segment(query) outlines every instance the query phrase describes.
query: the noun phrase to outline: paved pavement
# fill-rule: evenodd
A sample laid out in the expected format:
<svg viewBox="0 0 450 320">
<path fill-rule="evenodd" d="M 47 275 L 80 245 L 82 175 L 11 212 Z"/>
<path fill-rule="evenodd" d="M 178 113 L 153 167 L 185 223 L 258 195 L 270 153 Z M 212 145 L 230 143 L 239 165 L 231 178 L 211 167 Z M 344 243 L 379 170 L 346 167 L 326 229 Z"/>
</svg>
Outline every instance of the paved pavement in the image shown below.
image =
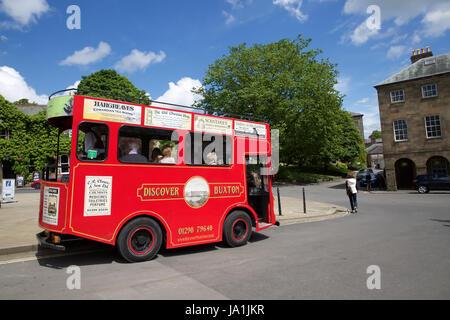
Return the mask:
<svg viewBox="0 0 450 320">
<path fill-rule="evenodd" d="M 40 193 L 27 188 L 15 193 L 15 199 L 17 202 L 3 204 L 0 209 L 0 255 L 7 255 L 21 252 L 34 251 L 38 249 L 36 234 L 42 231 L 38 224 L 39 199 Z M 281 225 L 297 223 L 317 221 L 345 216 L 348 212 L 347 208 L 332 204 L 309 200 L 306 201 L 306 214 L 304 213 L 303 202 L 301 198 L 285 196 L 281 195 L 281 206 L 282 216 L 279 215 L 278 206 L 278 200 L 275 192 L 274 204 L 276 216 Z"/>
</svg>

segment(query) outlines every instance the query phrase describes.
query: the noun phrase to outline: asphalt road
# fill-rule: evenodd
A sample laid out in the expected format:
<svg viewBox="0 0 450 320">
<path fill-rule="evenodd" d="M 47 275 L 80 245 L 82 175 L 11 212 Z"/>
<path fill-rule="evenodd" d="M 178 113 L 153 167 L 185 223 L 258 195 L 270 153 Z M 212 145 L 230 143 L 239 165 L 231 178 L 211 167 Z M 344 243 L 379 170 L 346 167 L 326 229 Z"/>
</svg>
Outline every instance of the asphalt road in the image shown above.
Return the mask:
<svg viewBox="0 0 450 320">
<path fill-rule="evenodd" d="M 359 214 L 323 221 L 274 227 L 254 235 L 248 245 L 232 249 L 221 245 L 207 245 L 163 251 L 152 261 L 135 264 L 129 264 L 120 259 L 112 247 L 87 245 L 85 249 L 94 252 L 38 259 L 25 255 L 0 263 L 0 299 L 268 299 L 450 299 L 450 192 L 420 194 L 405 191 L 396 193 L 359 193 Z M 329 183 L 319 185 L 305 186 L 306 195 L 310 200 L 334 203 L 338 205 L 349 206 L 342 184 Z M 301 186 L 282 186 L 279 191 L 285 196 L 301 197 Z M 73 265 L 79 267 L 80 289 L 67 289 L 75 283 L 68 267 Z M 369 290 L 367 284 L 368 277 L 371 284 L 380 283 L 380 289 Z"/>
</svg>

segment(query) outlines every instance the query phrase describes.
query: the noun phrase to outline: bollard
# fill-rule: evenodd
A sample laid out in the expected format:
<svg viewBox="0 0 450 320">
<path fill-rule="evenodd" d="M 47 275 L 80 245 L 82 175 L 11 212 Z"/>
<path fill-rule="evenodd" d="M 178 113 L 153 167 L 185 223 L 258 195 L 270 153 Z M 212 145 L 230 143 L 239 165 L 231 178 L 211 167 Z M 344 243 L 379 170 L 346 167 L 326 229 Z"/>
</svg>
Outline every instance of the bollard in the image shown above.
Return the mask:
<svg viewBox="0 0 450 320">
<path fill-rule="evenodd" d="M 279 216 L 282 216 L 281 202 L 279 190 L 279 187 L 277 187 L 278 204 Z"/>
<path fill-rule="evenodd" d="M 305 194 L 305 190 L 306 189 L 302 188 L 303 196 L 303 209 L 305 215 L 306 213 L 306 205 Z"/>
</svg>

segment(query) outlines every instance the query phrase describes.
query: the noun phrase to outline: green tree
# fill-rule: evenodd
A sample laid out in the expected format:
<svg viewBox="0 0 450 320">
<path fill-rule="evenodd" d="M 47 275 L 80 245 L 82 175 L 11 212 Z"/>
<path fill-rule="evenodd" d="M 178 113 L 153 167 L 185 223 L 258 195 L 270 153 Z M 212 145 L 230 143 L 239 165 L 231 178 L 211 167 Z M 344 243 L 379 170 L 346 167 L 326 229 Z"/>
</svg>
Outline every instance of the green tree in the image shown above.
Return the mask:
<svg viewBox="0 0 450 320">
<path fill-rule="evenodd" d="M 56 157 L 57 151 L 57 143 L 58 129 L 49 125 L 46 120 L 46 112 L 42 111 L 35 115 L 27 115 L 18 110 L 16 106 L 6 100 L 0 94 L 0 130 L 9 131 L 9 138 L 0 138 L 0 161 L 4 161 L 8 158 L 12 164 L 12 168 L 15 173 L 24 175 L 28 174 L 31 166 L 35 170 L 40 171 L 45 166 L 49 164 Z M 60 154 L 69 152 L 70 148 L 70 140 L 66 135 L 62 135 L 60 141 Z"/>
<path fill-rule="evenodd" d="M 342 95 L 334 89 L 338 73 L 334 64 L 330 63 L 328 59 L 319 59 L 322 50 L 306 50 L 312 39 L 303 39 L 300 34 L 295 40 L 283 39 L 275 43 L 259 44 L 248 47 L 245 43 L 229 49 L 229 53 L 210 65 L 202 82 L 203 87 L 193 90 L 204 97 L 197 105 L 205 108 L 207 112 L 226 116 L 235 114 L 262 120 L 270 123 L 272 127 L 280 130 L 280 161 L 286 163 L 294 163 L 302 165 L 326 165 L 329 161 L 343 157 L 347 159 L 348 154 L 342 150 L 351 141 L 358 139 L 356 130 L 351 130 L 354 126 L 353 122 L 349 123 L 342 113 Z M 342 133 L 346 133 L 346 138 L 341 137 Z"/>
<path fill-rule="evenodd" d="M 377 130 L 374 130 L 369 137 L 370 138 L 380 139 L 382 138 L 382 134 L 381 131 Z"/>
<path fill-rule="evenodd" d="M 88 76 L 83 76 L 78 86 L 78 90 L 79 94 L 86 95 L 93 97 L 99 97 L 108 99 L 112 99 L 148 105 L 150 104 L 150 99 L 146 92 L 135 87 L 133 83 L 126 77 L 119 74 L 114 70 L 106 70 L 102 69 Z"/>
<path fill-rule="evenodd" d="M 357 162 L 364 163 L 366 162 L 366 152 L 363 140 L 358 130 L 355 125 L 350 113 L 344 111 L 340 111 L 336 116 L 339 123 L 339 128 L 340 132 L 336 139 L 338 140 L 336 144 L 338 148 L 337 153 L 339 160 L 346 163 L 351 163 L 353 164 Z"/>
<path fill-rule="evenodd" d="M 15 105 L 37 105 L 37 103 L 33 102 L 31 102 L 27 99 L 25 98 L 23 98 L 21 99 L 12 103 Z"/>
</svg>

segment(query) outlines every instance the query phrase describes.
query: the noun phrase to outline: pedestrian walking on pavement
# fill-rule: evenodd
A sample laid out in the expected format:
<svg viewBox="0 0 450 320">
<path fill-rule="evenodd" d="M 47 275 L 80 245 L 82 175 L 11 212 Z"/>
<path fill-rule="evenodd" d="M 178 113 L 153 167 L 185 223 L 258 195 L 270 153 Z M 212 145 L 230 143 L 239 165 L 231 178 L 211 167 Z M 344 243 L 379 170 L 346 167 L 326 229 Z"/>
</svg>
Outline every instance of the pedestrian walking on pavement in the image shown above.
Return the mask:
<svg viewBox="0 0 450 320">
<path fill-rule="evenodd" d="M 355 178 L 353 174 L 349 174 L 347 175 L 346 186 L 346 192 L 348 197 L 349 197 L 351 208 L 351 213 L 357 213 L 358 211 L 357 196 L 357 190 L 356 185 L 357 183 Z"/>
</svg>

